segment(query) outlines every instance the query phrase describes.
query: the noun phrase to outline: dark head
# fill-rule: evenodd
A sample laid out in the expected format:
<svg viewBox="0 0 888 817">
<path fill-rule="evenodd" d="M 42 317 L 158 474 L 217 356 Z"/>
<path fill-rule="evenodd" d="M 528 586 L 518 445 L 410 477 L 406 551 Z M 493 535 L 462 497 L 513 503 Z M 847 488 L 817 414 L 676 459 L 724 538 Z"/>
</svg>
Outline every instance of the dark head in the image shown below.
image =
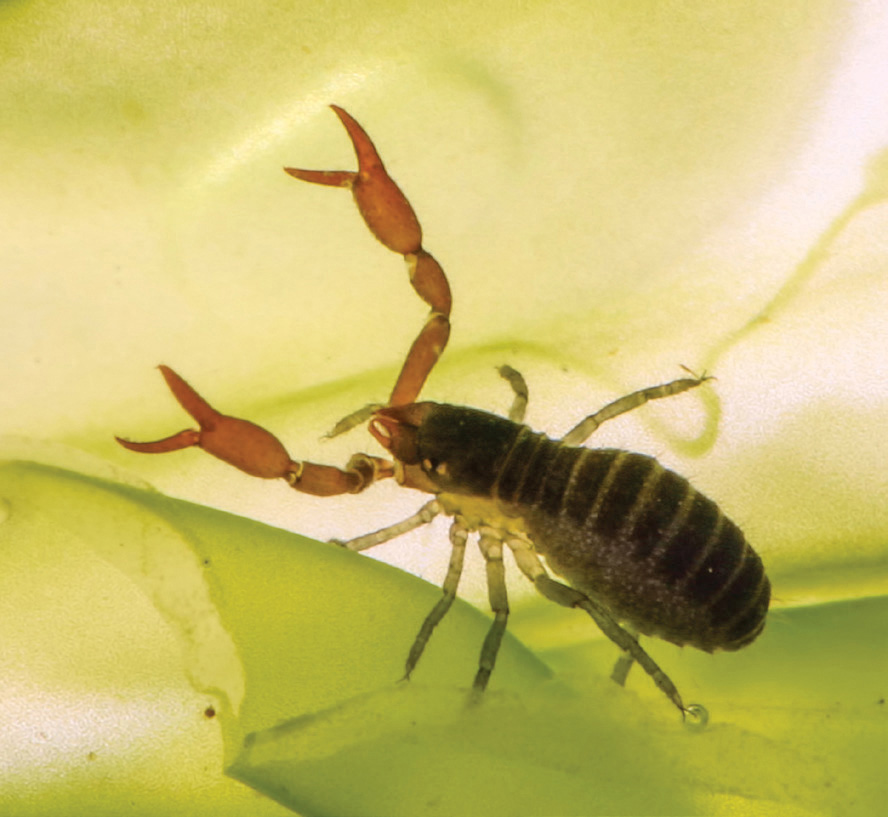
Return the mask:
<svg viewBox="0 0 888 817">
<path fill-rule="evenodd" d="M 404 466 L 403 484 L 430 492 L 449 492 L 479 496 L 489 496 L 521 426 L 497 415 L 474 409 L 430 402 L 425 402 L 379 409 L 374 415 L 370 427 L 372 435 Z"/>
</svg>

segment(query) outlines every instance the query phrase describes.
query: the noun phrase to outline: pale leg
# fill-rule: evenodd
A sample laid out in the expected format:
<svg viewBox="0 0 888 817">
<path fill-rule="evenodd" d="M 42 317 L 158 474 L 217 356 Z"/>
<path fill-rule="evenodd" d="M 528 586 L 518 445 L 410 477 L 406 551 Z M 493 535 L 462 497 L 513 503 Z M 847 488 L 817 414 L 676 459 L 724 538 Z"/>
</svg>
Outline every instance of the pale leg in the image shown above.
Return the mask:
<svg viewBox="0 0 888 817">
<path fill-rule="evenodd" d="M 450 528 L 450 539 L 452 547 L 448 571 L 442 586 L 443 595 L 424 621 L 411 648 L 406 662 L 404 679 L 408 679 L 420 658 L 434 629 L 443 618 L 449 610 L 455 598 L 463 566 L 468 531 L 464 525 L 455 519 Z"/>
<path fill-rule="evenodd" d="M 616 400 L 584 419 L 562 437 L 561 441 L 569 445 L 580 445 L 602 424 L 608 420 L 632 410 L 651 400 L 660 399 L 678 394 L 698 386 L 711 378 L 705 374 L 699 377 L 678 379 L 669 383 L 639 390 Z"/>
<path fill-rule="evenodd" d="M 479 541 L 479 547 L 486 562 L 489 603 L 494 616 L 494 620 L 483 643 L 479 663 L 479 668 L 473 683 L 473 691 L 476 695 L 485 689 L 495 665 L 496 659 L 507 624 L 509 613 L 503 558 L 503 541 L 498 537 L 482 531 Z"/>
<path fill-rule="evenodd" d="M 510 385 L 514 392 L 514 397 L 513 402 L 508 414 L 508 419 L 519 424 L 523 422 L 529 397 L 528 387 L 524 378 L 518 371 L 507 365 L 503 365 L 498 368 L 499 373 Z"/>
<path fill-rule="evenodd" d="M 634 658 L 628 653 L 624 652 L 617 660 L 611 673 L 611 679 L 620 686 L 624 686 L 629 672 L 634 664 Z M 632 628 L 624 627 L 625 631 L 638 640 L 638 633 Z"/>
<path fill-rule="evenodd" d="M 415 514 L 400 522 L 368 534 L 345 541 L 333 539 L 329 543 L 339 545 L 353 551 L 362 551 L 383 543 L 431 522 L 442 510 L 436 498 L 426 503 Z"/>
<path fill-rule="evenodd" d="M 538 557 L 527 543 L 519 539 L 508 539 L 507 543 L 514 553 L 519 568 L 534 584 L 537 589 L 544 597 L 563 606 L 580 608 L 587 612 L 606 636 L 645 670 L 655 683 L 683 714 L 688 712 L 674 684 L 639 644 L 637 640 L 619 625 L 602 605 L 577 590 L 550 578 Z"/>
</svg>

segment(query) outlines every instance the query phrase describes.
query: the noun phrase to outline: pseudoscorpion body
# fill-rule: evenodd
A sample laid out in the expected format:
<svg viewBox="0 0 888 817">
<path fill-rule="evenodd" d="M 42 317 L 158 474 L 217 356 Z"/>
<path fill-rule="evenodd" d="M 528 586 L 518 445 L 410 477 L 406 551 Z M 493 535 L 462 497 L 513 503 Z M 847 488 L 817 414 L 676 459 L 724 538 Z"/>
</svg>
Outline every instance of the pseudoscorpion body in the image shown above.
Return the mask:
<svg viewBox="0 0 888 817">
<path fill-rule="evenodd" d="M 386 405 L 373 404 L 340 422 L 332 433 L 341 433 L 369 419 L 369 431 L 387 453 L 385 457 L 358 453 L 342 468 L 291 459 L 281 442 L 263 427 L 216 411 L 170 367 L 159 367 L 172 392 L 200 426 L 148 444 L 117 439 L 130 450 L 161 454 L 195 445 L 253 476 L 285 479 L 295 490 L 321 496 L 357 493 L 385 477 L 434 496 L 410 519 L 341 544 L 356 551 L 372 547 L 428 522 L 441 512 L 451 516 L 451 557 L 441 599 L 426 618 L 408 654 L 404 676 L 412 673 L 433 631 L 454 601 L 468 535 L 477 531 L 479 548 L 486 562 L 489 596 L 494 619 L 482 649 L 472 690 L 479 694 L 488 684 L 509 614 L 503 563 L 504 548 L 512 551 L 517 566 L 545 598 L 586 612 L 623 653 L 612 677 L 620 683 L 636 661 L 683 714 L 690 712 L 703 718 L 702 707 L 685 706 L 675 686 L 637 641 L 637 632 L 705 650 L 735 650 L 751 642 L 763 630 L 771 589 L 758 556 L 716 504 L 649 456 L 619 450 L 578 448 L 604 422 L 644 404 L 692 389 L 707 381 L 707 376 L 684 378 L 628 394 L 585 418 L 558 441 L 522 426 L 528 393 L 523 377 L 508 366 L 499 370 L 515 392 L 508 419 L 471 408 L 415 401 L 449 339 L 452 296 L 443 268 L 422 246 L 422 229 L 408 200 L 388 174 L 368 134 L 346 111 L 333 105 L 352 142 L 358 161 L 358 171 L 285 170 L 301 181 L 349 189 L 369 229 L 385 247 L 404 256 L 413 288 L 432 310 L 411 347 Z M 542 561 L 566 583 L 551 579 Z"/>
</svg>

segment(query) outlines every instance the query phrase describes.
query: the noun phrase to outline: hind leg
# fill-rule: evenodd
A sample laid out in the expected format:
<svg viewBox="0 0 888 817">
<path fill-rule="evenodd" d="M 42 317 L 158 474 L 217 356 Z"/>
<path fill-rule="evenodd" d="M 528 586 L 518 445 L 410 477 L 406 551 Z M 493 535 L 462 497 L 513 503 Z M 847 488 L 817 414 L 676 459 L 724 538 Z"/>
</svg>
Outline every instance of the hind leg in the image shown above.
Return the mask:
<svg viewBox="0 0 888 817">
<path fill-rule="evenodd" d="M 634 409 L 650 401 L 676 395 L 698 386 L 712 378 L 704 374 L 698 377 L 684 378 L 664 384 L 639 390 L 614 401 L 584 419 L 562 437 L 561 441 L 569 445 L 580 445 L 604 422 Z"/>
<path fill-rule="evenodd" d="M 620 686 L 624 686 L 630 670 L 635 662 L 634 658 L 628 653 L 624 652 L 615 663 L 611 673 L 611 679 Z M 638 633 L 631 626 L 622 628 L 634 638 L 638 640 Z"/>
<path fill-rule="evenodd" d="M 539 558 L 527 542 L 514 538 L 506 541 L 514 554 L 519 568 L 544 597 L 563 606 L 582 609 L 592 618 L 605 635 L 621 649 L 628 658 L 626 672 L 633 662 L 637 662 L 651 678 L 656 685 L 680 711 L 684 717 L 687 712 L 696 715 L 698 709 L 685 707 L 678 691 L 672 681 L 640 645 L 636 638 L 620 626 L 604 606 L 573 588 L 549 577 Z"/>
</svg>

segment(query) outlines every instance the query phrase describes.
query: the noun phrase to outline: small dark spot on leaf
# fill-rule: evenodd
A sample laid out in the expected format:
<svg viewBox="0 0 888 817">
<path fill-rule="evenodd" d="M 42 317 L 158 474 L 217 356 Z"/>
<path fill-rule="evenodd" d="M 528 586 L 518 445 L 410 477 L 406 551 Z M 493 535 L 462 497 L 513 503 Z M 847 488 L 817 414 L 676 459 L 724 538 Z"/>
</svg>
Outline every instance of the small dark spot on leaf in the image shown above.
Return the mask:
<svg viewBox="0 0 888 817">
<path fill-rule="evenodd" d="M 216 711 L 214 707 L 208 706 L 204 711 L 204 715 L 206 718 L 211 719 L 215 717 Z"/>
</svg>

